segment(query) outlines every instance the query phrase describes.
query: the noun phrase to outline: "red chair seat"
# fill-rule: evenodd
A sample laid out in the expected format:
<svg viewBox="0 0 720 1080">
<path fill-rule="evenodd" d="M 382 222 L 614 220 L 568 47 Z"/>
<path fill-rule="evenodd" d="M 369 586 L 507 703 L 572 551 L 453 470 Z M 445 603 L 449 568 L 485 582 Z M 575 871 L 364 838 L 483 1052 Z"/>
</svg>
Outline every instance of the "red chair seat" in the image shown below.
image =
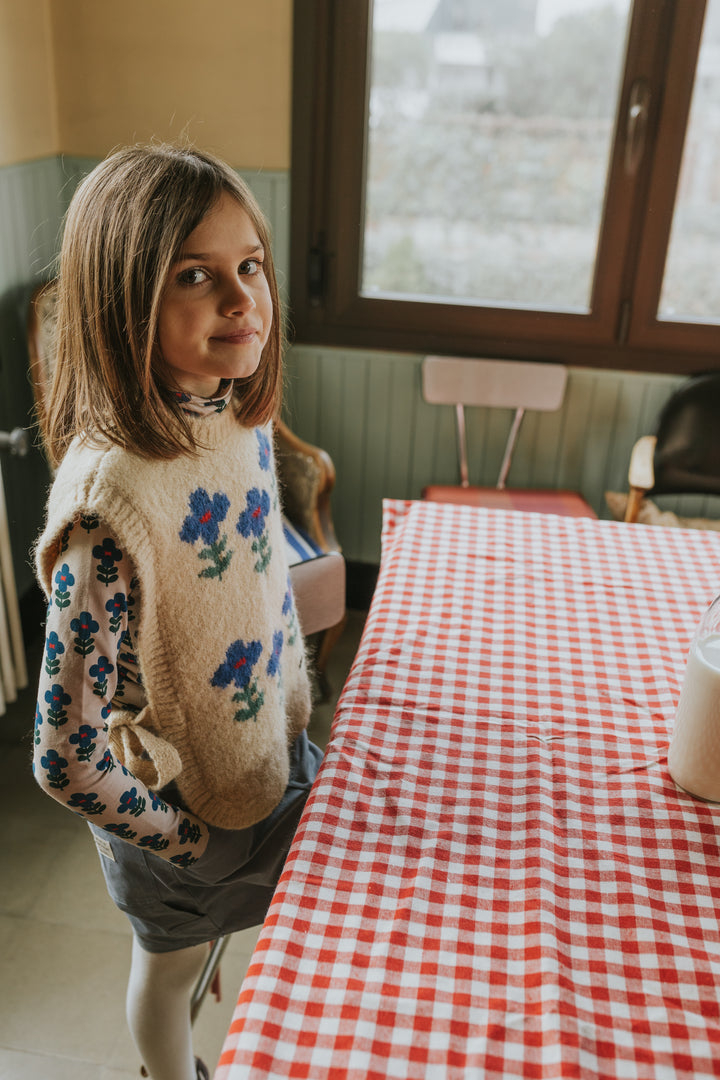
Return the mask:
<svg viewBox="0 0 720 1080">
<path fill-rule="evenodd" d="M 500 489 L 474 486 L 466 487 L 447 485 L 429 485 L 423 489 L 422 496 L 424 500 L 514 511 L 548 513 L 564 516 L 597 518 L 596 514 L 585 500 L 576 492 L 564 490 L 524 489 Z"/>
</svg>

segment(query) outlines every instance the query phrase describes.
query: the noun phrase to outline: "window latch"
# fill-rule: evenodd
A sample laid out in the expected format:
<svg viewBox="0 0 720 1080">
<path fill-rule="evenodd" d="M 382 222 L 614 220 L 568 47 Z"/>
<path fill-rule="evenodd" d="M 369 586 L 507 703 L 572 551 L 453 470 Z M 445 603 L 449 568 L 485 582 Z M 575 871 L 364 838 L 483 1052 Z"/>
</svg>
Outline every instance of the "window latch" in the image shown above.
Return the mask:
<svg viewBox="0 0 720 1080">
<path fill-rule="evenodd" d="M 626 122 L 624 164 L 626 176 L 635 176 L 643 157 L 646 143 L 648 118 L 651 94 L 649 85 L 645 79 L 639 78 L 633 82 L 630 92 Z"/>
</svg>

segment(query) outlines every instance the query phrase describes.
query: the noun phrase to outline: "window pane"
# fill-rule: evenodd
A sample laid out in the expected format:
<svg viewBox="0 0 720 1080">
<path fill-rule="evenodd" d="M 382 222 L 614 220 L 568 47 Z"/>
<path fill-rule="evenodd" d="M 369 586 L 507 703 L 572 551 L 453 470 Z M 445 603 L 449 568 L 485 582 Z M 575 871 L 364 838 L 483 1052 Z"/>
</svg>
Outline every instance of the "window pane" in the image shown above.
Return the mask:
<svg viewBox="0 0 720 1080">
<path fill-rule="evenodd" d="M 631 0 L 375 0 L 373 18 L 362 286 L 364 295 L 392 294 L 454 301 L 567 311 L 588 311 L 610 147 Z"/>
<path fill-rule="evenodd" d="M 720 321 L 720 276 L 717 269 L 720 258 L 720 0 L 708 0 L 679 184 L 659 312 L 661 317 L 687 320 Z"/>
</svg>

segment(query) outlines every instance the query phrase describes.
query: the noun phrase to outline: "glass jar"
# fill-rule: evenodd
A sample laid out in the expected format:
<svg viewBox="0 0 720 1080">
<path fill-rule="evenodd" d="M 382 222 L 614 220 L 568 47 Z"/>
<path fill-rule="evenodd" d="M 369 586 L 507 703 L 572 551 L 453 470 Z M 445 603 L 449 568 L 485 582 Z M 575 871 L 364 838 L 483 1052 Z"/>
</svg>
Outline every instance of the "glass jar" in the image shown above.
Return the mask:
<svg viewBox="0 0 720 1080">
<path fill-rule="evenodd" d="M 675 718 L 668 758 L 668 767 L 673 780 L 688 793 L 709 801 L 720 802 L 720 595 L 713 602 L 703 616 L 691 643 L 683 684 Z"/>
</svg>

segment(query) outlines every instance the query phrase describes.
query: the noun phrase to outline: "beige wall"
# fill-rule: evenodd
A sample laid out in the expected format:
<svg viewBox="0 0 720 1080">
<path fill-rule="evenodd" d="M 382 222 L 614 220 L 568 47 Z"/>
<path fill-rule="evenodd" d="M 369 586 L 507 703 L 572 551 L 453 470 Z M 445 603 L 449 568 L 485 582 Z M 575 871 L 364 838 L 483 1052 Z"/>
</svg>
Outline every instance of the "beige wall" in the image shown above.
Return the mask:
<svg viewBox="0 0 720 1080">
<path fill-rule="evenodd" d="M 184 135 L 205 148 L 212 149 L 238 168 L 289 169 L 292 0 L 123 0 L 122 4 L 93 0 L 0 0 L 0 166 L 62 152 L 72 155 L 100 157 L 119 144 L 156 138 L 167 139 Z"/>
<path fill-rule="evenodd" d="M 59 142 L 63 153 L 101 157 L 116 145 L 153 138 L 173 138 L 186 133 L 191 140 L 222 155 L 235 167 L 289 168 L 292 0 L 122 0 L 121 4 L 91 0 L 50 0 L 57 71 Z"/>
<path fill-rule="evenodd" d="M 54 69 L 50 30 L 49 0 L 0 0 L 0 166 L 21 162 L 55 154 L 58 150 Z"/>
</svg>

